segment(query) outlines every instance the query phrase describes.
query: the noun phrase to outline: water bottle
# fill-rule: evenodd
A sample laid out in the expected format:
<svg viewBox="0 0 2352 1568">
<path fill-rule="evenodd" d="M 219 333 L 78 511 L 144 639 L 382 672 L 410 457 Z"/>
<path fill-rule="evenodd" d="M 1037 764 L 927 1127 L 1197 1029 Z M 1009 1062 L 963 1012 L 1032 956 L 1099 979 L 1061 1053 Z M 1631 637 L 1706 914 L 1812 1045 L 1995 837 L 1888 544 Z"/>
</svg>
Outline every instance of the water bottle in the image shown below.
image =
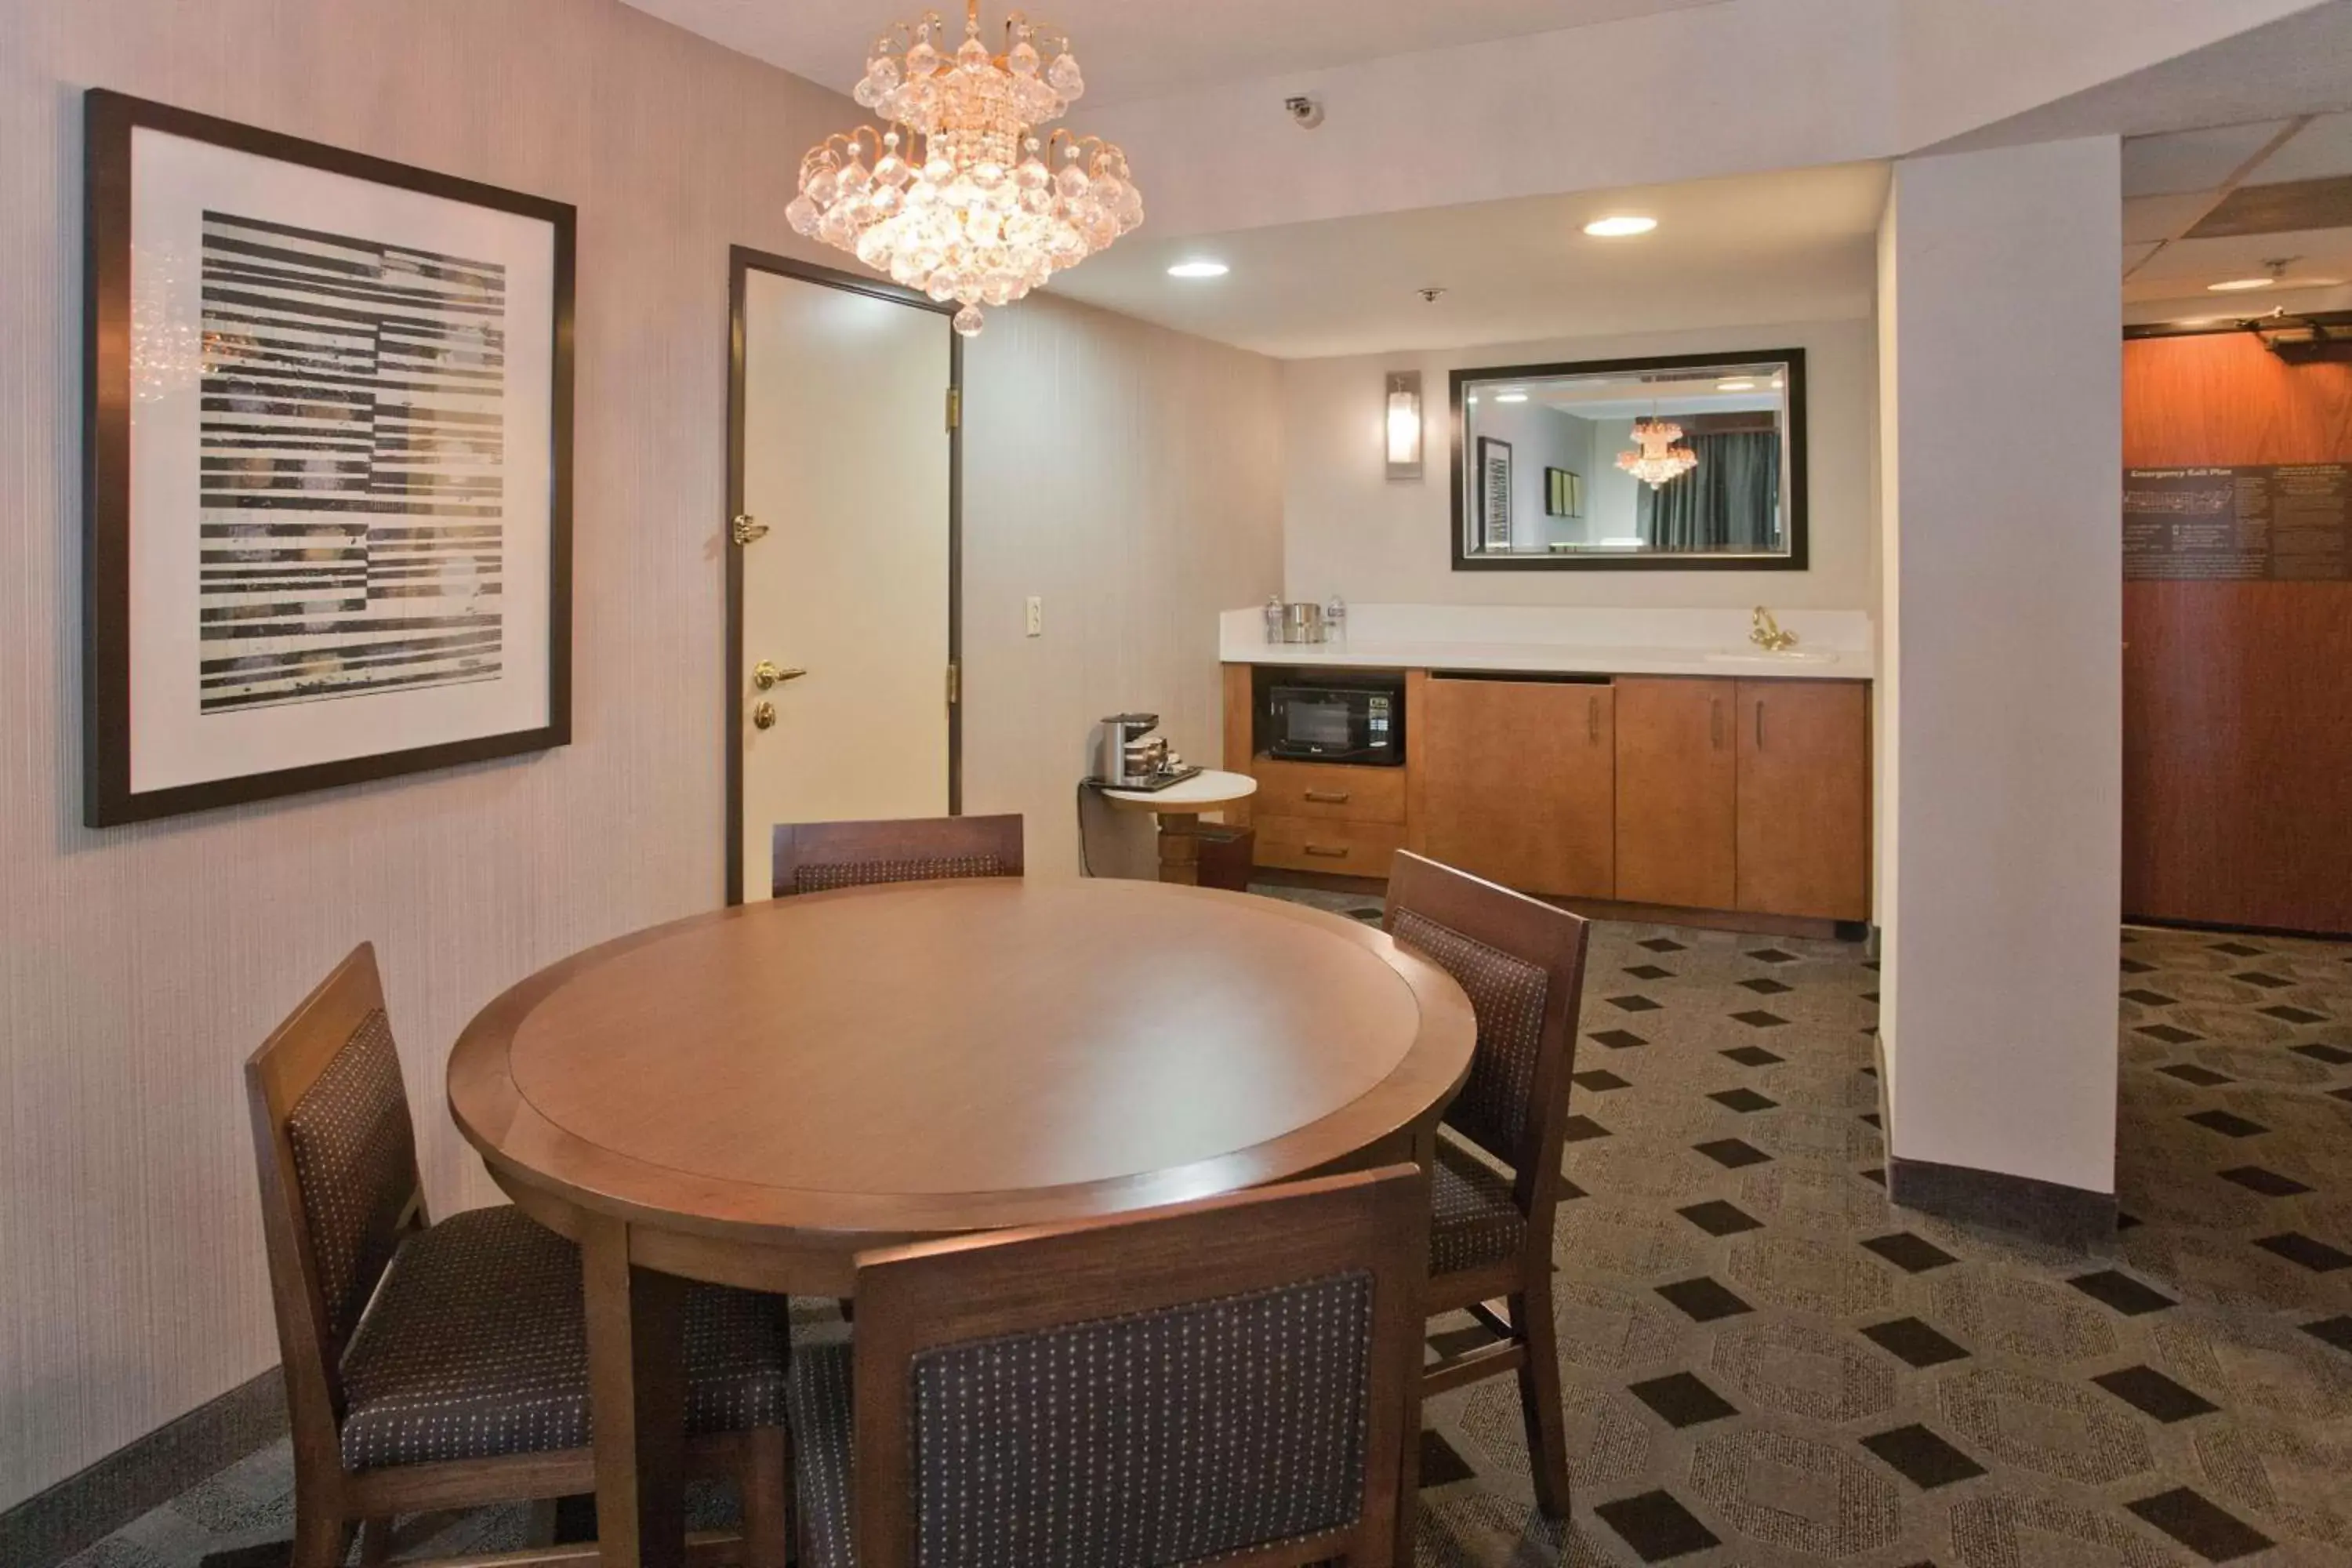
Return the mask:
<svg viewBox="0 0 2352 1568">
<path fill-rule="evenodd" d="M 1285 616 L 1283 602 L 1278 595 L 1270 595 L 1264 611 L 1265 642 L 1269 644 L 1280 644 L 1284 639 L 1284 624 Z"/>
<path fill-rule="evenodd" d="M 1347 606 L 1343 598 L 1335 593 L 1328 600 L 1324 612 L 1325 641 L 1331 643 L 1345 643 L 1346 637 Z"/>
</svg>

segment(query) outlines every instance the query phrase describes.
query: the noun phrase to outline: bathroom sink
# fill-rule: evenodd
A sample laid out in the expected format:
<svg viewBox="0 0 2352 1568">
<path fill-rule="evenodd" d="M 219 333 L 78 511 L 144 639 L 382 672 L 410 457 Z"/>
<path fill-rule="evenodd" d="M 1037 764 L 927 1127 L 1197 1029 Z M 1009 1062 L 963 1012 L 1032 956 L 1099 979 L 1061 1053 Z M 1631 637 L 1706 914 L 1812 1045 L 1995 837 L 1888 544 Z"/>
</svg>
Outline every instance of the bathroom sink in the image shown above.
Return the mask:
<svg viewBox="0 0 2352 1568">
<path fill-rule="evenodd" d="M 1732 664 L 1834 664 L 1840 658 L 1837 650 L 1801 647 L 1778 651 L 1769 651 L 1760 648 L 1709 651 L 1705 657 L 1707 662 Z"/>
</svg>

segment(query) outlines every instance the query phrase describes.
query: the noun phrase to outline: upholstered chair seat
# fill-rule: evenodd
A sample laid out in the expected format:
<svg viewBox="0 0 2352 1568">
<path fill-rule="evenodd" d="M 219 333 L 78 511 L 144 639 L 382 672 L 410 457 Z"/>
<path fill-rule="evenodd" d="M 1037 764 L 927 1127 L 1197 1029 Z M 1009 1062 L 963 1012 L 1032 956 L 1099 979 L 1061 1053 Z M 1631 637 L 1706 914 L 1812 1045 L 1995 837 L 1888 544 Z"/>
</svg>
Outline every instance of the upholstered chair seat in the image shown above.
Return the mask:
<svg viewBox="0 0 2352 1568">
<path fill-rule="evenodd" d="M 402 1241 L 376 1297 L 361 1319 L 342 1363 L 348 1410 L 340 1436 L 343 1462 L 351 1470 L 583 1448 L 592 1434 L 581 1259 L 577 1247 L 510 1207 L 461 1212 Z M 688 1291 L 683 1337 L 689 1433 L 741 1431 L 782 1425 L 787 1342 L 781 1299 L 699 1284 Z"/>
<path fill-rule="evenodd" d="M 1432 1170 L 1431 1271 L 1439 1276 L 1463 1272 L 1513 1259 L 1524 1246 L 1527 1219 L 1514 1202 L 1512 1178 L 1496 1171 L 1452 1142 L 1440 1139 Z"/>
</svg>

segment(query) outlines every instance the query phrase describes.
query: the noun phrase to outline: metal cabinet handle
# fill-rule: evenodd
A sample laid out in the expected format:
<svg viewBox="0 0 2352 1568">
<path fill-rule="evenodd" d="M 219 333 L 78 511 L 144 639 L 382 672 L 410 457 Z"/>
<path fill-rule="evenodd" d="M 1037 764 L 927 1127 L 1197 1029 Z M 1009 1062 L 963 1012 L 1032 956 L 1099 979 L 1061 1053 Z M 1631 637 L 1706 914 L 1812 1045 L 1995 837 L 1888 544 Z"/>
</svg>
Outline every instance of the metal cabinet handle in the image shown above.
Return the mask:
<svg viewBox="0 0 2352 1568">
<path fill-rule="evenodd" d="M 1336 805 L 1346 804 L 1351 800 L 1351 792 L 1320 792 L 1310 790 L 1304 793 L 1304 799 L 1309 803 Z"/>
<path fill-rule="evenodd" d="M 1334 858 L 1348 858 L 1351 851 L 1345 847 L 1335 847 L 1308 844 L 1303 846 L 1304 853 L 1313 857 Z"/>
<path fill-rule="evenodd" d="M 1710 698 L 1710 734 L 1712 746 L 1720 751 L 1724 742 L 1721 710 L 1721 701 L 1719 698 Z"/>
<path fill-rule="evenodd" d="M 1757 749 L 1760 752 L 1764 746 L 1764 701 L 1760 697 L 1756 702 L 1754 721 L 1754 740 Z"/>
<path fill-rule="evenodd" d="M 1600 740 L 1600 728 L 1598 708 L 1598 695 L 1588 697 L 1588 738 L 1591 742 L 1597 745 Z"/>
</svg>

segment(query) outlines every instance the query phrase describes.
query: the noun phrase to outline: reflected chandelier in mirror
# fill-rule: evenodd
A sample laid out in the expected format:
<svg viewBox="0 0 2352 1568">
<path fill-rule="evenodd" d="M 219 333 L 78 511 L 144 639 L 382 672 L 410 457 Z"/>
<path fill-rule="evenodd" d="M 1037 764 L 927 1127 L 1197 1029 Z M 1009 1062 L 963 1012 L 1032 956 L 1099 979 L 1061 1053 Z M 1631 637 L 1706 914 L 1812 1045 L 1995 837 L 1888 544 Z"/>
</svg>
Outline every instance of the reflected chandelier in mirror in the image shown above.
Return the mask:
<svg viewBox="0 0 2352 1568">
<path fill-rule="evenodd" d="M 1454 429 L 1453 563 L 1454 569 L 1805 570 L 1807 563 L 1803 350 L 1777 350 L 1460 370 L 1451 375 Z"/>
</svg>

